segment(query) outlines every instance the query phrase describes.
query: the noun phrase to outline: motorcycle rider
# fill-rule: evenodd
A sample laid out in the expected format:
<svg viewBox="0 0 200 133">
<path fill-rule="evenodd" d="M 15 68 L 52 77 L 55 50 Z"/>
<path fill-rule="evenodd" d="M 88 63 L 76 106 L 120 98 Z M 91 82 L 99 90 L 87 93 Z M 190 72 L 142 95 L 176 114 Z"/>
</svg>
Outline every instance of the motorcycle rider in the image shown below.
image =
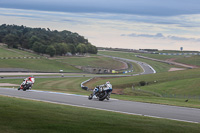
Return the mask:
<svg viewBox="0 0 200 133">
<path fill-rule="evenodd" d="M 109 100 L 111 92 L 112 92 L 112 83 L 111 85 L 109 81 L 108 80 L 105 84 L 101 85 L 100 85 L 94 88 L 96 89 L 93 90 L 93 94 L 92 98 L 96 97 L 96 95 L 95 94 L 100 91 L 101 93 L 102 89 L 110 90 L 107 97 L 105 98 L 108 100 Z"/>
<path fill-rule="evenodd" d="M 111 85 L 109 81 L 108 80 L 104 86 L 106 87 L 104 88 L 110 90 L 107 97 L 105 98 L 108 100 L 109 100 L 111 92 L 112 92 L 112 83 Z"/>
<path fill-rule="evenodd" d="M 20 87 L 19 86 L 18 90 L 23 89 L 24 86 L 27 85 L 28 85 L 30 89 L 31 89 L 35 81 L 36 80 L 32 77 L 27 77 L 29 78 L 25 78 L 22 83 Z"/>
</svg>

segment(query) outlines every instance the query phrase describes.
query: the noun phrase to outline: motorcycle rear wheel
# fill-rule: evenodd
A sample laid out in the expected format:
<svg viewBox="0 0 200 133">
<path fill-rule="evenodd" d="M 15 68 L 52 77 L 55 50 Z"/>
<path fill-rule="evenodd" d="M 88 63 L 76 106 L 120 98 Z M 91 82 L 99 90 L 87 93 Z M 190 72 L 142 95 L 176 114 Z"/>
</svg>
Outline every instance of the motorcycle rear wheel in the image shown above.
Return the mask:
<svg viewBox="0 0 200 133">
<path fill-rule="evenodd" d="M 99 96 L 99 101 L 103 101 L 107 96 L 109 94 L 105 91 L 104 91 L 100 93 Z"/>
</svg>

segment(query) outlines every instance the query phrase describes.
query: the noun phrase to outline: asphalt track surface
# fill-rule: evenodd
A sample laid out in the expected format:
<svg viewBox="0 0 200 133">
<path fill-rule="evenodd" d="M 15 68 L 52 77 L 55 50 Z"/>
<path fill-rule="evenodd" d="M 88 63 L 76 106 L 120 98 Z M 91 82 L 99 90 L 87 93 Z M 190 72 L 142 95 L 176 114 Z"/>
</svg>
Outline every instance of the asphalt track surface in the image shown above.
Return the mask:
<svg viewBox="0 0 200 133">
<path fill-rule="evenodd" d="M 0 91 L 0 95 L 1 95 L 20 98 L 34 100 L 53 103 L 60 104 L 75 106 L 81 107 L 88 108 L 103 110 L 121 113 L 136 115 L 152 117 L 159 118 L 164 118 L 173 120 L 189 122 L 194 123 L 200 123 L 200 109 L 171 106 L 166 105 L 154 104 L 135 102 L 119 100 L 115 99 L 106 100 L 102 101 L 98 101 L 97 99 L 90 100 L 89 101 L 87 96 L 70 94 L 64 93 L 60 93 L 44 91 L 38 91 L 34 90 L 26 91 L 21 91 L 23 90 L 18 91 L 17 89 L 1 88 Z"/>
</svg>

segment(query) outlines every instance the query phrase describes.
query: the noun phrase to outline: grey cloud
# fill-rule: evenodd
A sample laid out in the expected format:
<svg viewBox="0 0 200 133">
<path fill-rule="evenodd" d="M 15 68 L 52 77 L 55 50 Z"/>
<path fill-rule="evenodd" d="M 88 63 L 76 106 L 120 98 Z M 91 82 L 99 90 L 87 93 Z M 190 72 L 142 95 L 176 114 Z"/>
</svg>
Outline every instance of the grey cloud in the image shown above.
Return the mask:
<svg viewBox="0 0 200 133">
<path fill-rule="evenodd" d="M 165 1 L 161 0 L 41 0 L 3 0 L 5 1 L 0 1 L 0 7 L 5 8 L 27 9 L 36 10 L 66 12 L 71 12 L 98 13 L 96 12 L 105 13 L 111 13 L 132 14 L 138 15 L 159 16 L 173 16 L 185 14 L 199 14 L 200 12 L 200 1 L 198 0 L 169 0 Z"/>
<path fill-rule="evenodd" d="M 121 36 L 135 37 L 139 37 L 154 38 L 169 39 L 173 40 L 184 41 L 200 41 L 200 38 L 188 38 L 184 37 L 174 36 L 171 35 L 165 36 L 161 33 L 158 33 L 154 35 L 152 34 L 138 34 L 132 33 L 130 34 L 121 34 Z"/>
<path fill-rule="evenodd" d="M 123 34 L 120 36 L 124 36 L 137 37 L 141 37 L 154 38 L 164 38 L 163 34 L 162 33 L 158 33 L 154 35 L 150 34 L 138 34 L 133 33 L 129 34 Z"/>
</svg>

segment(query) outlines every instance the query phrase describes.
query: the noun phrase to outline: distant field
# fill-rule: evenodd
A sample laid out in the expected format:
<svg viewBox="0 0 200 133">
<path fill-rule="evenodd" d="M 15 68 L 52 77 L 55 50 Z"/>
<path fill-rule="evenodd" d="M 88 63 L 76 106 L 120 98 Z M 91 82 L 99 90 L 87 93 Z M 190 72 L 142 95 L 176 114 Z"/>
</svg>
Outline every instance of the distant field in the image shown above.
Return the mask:
<svg viewBox="0 0 200 133">
<path fill-rule="evenodd" d="M 65 132 L 70 132 L 78 133 L 80 132 L 97 133 L 107 132 L 112 133 L 133 133 L 133 131 L 139 133 L 153 133 L 151 132 L 174 133 L 180 132 L 183 133 L 196 133 L 200 132 L 200 124 L 195 124 L 191 123 L 181 122 L 164 119 L 159 119 L 147 117 L 130 115 L 99 110 L 68 106 L 40 102 L 0 96 L 0 130 L 1 133 L 13 133 L 11 132 L 19 133 L 23 133 L 27 132 L 31 133 L 40 132 L 50 133 Z"/>
<path fill-rule="evenodd" d="M 13 49 L 10 48 L 9 50 L 8 48 L 4 46 L 0 46 L 0 57 L 41 57 L 41 56 L 34 54 L 24 51 L 16 49 L 11 48 Z"/>
<path fill-rule="evenodd" d="M 117 60 L 111 59 L 113 58 L 108 58 L 100 56 L 94 56 L 90 57 L 66 57 L 62 59 L 56 59 L 56 60 L 66 63 L 73 65 L 80 66 L 87 66 L 101 68 L 116 69 L 120 69 L 124 67 L 124 63 L 121 62 Z"/>
<path fill-rule="evenodd" d="M 0 68 L 22 68 L 27 69 L 32 71 L 36 71 L 51 72 L 59 72 L 59 70 L 63 70 L 63 72 L 82 72 L 82 71 L 70 65 L 59 62 L 54 61 L 46 59 L 2 59 L 0 63 Z"/>
<path fill-rule="evenodd" d="M 40 57 L 40 59 L 29 59 L 25 58 L 21 59 L 0 59 L 0 68 L 22 68 L 28 70 L 34 71 L 51 72 L 59 72 L 59 70 L 63 70 L 65 72 L 82 72 L 82 70 L 76 68 L 68 64 L 55 61 L 56 60 L 49 60 L 44 58 L 44 57 L 34 54 L 20 50 L 16 49 L 8 49 L 2 46 L 0 48 L 0 57 Z"/>
<path fill-rule="evenodd" d="M 164 63 L 154 61 L 140 58 L 139 58 L 134 55 L 139 55 L 136 53 L 132 53 L 122 52 L 106 51 L 100 51 L 97 53 L 113 56 L 120 57 L 124 58 L 131 59 L 139 61 L 145 62 L 152 66 L 156 71 L 157 72 L 167 72 L 170 68 L 175 67 L 179 67 L 177 66 L 171 65 Z"/>
<path fill-rule="evenodd" d="M 157 59 L 161 60 L 174 59 L 182 58 L 185 56 L 179 55 L 181 56 L 170 55 L 166 55 L 152 54 L 144 54 L 140 53 L 137 55 L 142 55 L 143 56 Z"/>
<path fill-rule="evenodd" d="M 163 60 L 167 60 L 172 59 L 173 61 L 185 64 L 200 66 L 200 55 L 186 55 L 188 56 L 184 55 L 175 55 L 177 56 L 173 55 L 167 55 L 151 54 L 137 54 L 140 55 L 147 57 L 158 59 Z"/>
<path fill-rule="evenodd" d="M 156 52 L 160 53 L 194 53 L 192 52 L 197 53 L 200 51 L 187 51 L 173 50 L 163 50 L 159 51 Z"/>
<path fill-rule="evenodd" d="M 199 66 L 200 66 L 200 55 L 194 55 L 196 56 L 191 56 L 187 57 L 179 58 L 176 60 L 174 61 L 178 62 L 188 64 Z"/>
<path fill-rule="evenodd" d="M 5 49 L 0 46 L 0 57 L 20 57 L 23 56 L 19 54 Z"/>
</svg>

